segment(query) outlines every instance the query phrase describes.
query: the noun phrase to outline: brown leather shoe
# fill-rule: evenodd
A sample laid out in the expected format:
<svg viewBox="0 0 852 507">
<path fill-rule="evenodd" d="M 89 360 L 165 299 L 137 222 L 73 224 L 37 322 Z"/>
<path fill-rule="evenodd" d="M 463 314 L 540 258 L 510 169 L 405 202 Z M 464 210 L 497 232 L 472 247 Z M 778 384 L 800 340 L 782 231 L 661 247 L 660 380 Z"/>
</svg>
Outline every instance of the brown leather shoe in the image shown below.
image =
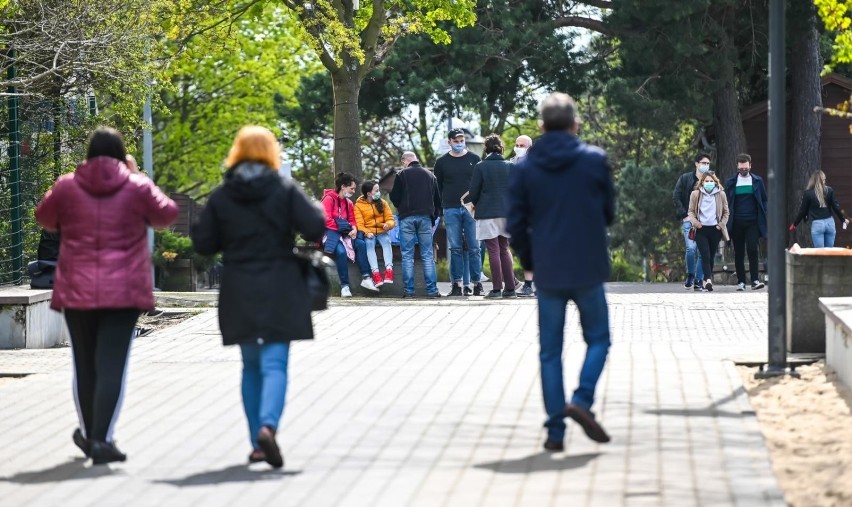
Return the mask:
<svg viewBox="0 0 852 507">
<path fill-rule="evenodd" d="M 269 426 L 263 426 L 259 432 L 257 438 L 258 445 L 260 446 L 265 455 L 265 461 L 274 468 L 282 468 L 284 463 L 280 450 L 275 439 L 275 433 Z"/>
<path fill-rule="evenodd" d="M 255 449 L 248 455 L 248 460 L 249 464 L 254 463 L 262 462 L 266 461 L 266 455 L 262 449 Z"/>
<path fill-rule="evenodd" d="M 595 416 L 592 412 L 572 403 L 568 403 L 565 408 L 565 415 L 571 418 L 581 426 L 588 437 L 594 441 L 601 443 L 606 443 L 610 441 L 610 438 L 600 424 L 595 420 Z"/>
</svg>

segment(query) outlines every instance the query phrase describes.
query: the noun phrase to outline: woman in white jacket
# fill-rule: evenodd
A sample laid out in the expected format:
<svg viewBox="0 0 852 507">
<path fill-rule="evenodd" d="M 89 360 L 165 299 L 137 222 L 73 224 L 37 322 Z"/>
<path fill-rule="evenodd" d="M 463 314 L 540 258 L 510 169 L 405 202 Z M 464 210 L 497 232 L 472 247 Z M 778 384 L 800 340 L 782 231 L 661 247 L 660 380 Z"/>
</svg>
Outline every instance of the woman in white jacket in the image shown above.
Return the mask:
<svg viewBox="0 0 852 507">
<path fill-rule="evenodd" d="M 718 177 L 711 173 L 706 173 L 698 182 L 690 197 L 688 216 L 696 233 L 695 238 L 700 254 L 705 279 L 702 283 L 702 288 L 707 291 L 713 291 L 712 276 L 714 259 L 720 240 L 730 241 L 726 226 L 729 216 L 729 210 L 726 195 Z"/>
</svg>

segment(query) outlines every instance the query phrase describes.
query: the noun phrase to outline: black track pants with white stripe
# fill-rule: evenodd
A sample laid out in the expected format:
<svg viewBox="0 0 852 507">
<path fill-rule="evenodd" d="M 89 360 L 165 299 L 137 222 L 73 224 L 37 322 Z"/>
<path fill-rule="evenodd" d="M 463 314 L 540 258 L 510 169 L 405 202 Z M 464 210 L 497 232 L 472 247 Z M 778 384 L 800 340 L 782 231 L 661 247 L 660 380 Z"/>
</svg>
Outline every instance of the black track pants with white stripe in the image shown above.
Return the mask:
<svg viewBox="0 0 852 507">
<path fill-rule="evenodd" d="M 74 392 L 81 429 L 87 438 L 98 441 L 112 441 L 112 434 L 122 401 L 130 346 L 134 334 L 136 322 L 140 313 L 138 309 L 114 309 L 80 310 L 66 309 L 64 313 L 70 334 L 74 361 Z"/>
</svg>

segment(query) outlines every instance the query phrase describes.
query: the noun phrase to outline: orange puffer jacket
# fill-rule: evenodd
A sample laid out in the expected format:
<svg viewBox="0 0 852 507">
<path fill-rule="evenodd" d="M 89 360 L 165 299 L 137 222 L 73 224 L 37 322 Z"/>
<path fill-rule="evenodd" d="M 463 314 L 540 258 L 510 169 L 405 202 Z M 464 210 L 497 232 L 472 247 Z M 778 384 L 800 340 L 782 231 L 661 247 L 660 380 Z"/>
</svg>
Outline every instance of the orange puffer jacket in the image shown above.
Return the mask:
<svg viewBox="0 0 852 507">
<path fill-rule="evenodd" d="M 391 229 L 396 225 L 389 205 L 383 198 L 381 201 L 383 205 L 383 212 L 380 212 L 376 203 L 367 201 L 366 197 L 362 196 L 357 199 L 354 208 L 358 232 L 378 234 L 384 233 Z M 387 231 L 382 227 L 387 224 Z"/>
</svg>

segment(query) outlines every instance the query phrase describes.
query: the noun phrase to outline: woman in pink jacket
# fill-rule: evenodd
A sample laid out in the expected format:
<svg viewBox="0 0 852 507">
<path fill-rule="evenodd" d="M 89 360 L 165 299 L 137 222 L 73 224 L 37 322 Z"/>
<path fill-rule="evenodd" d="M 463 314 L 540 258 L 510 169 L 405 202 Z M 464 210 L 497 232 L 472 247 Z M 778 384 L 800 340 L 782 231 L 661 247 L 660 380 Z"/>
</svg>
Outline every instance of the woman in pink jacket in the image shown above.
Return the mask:
<svg viewBox="0 0 852 507">
<path fill-rule="evenodd" d="M 62 176 L 46 194 L 35 213 L 38 221 L 46 230 L 61 232 L 60 253 L 51 303 L 52 309 L 64 312 L 70 335 L 75 369 L 74 387 L 80 426 L 73 434 L 73 441 L 96 464 L 123 461 L 127 458 L 114 444 L 112 435 L 123 395 L 126 365 L 135 324 L 140 312 L 154 309 L 152 269 L 147 237 L 147 226 L 166 227 L 176 219 L 178 207 L 145 176 L 128 168 L 125 144 L 120 134 L 112 128 L 99 127 L 90 138 L 86 160 L 73 173 Z"/>
</svg>

